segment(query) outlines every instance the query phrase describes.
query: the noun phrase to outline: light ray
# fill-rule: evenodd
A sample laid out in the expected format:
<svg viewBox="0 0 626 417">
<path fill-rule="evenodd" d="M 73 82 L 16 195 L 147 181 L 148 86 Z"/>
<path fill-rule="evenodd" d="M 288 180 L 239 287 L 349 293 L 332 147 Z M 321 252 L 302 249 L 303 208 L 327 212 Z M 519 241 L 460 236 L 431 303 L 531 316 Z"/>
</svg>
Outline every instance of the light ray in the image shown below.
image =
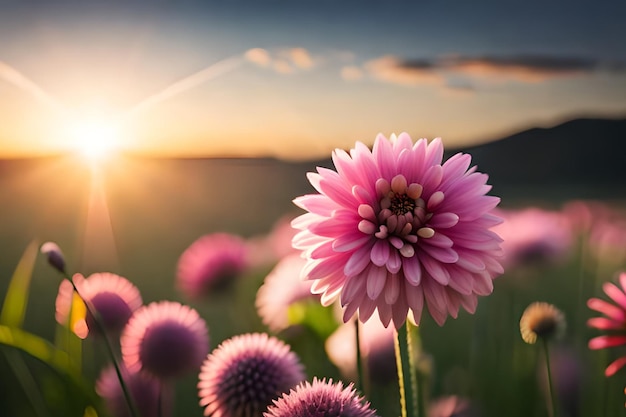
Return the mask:
<svg viewBox="0 0 626 417">
<path fill-rule="evenodd" d="M 39 102 L 52 108 L 57 111 L 64 112 L 66 108 L 38 85 L 27 77 L 11 66 L 1 61 L 0 62 L 0 77 L 18 88 L 34 97 Z"/>
<path fill-rule="evenodd" d="M 134 116 L 143 112 L 172 97 L 189 90 L 218 76 L 229 72 L 235 69 L 242 64 L 243 58 L 241 54 L 225 59 L 211 65 L 206 68 L 175 82 L 161 91 L 143 100 L 132 108 L 129 113 L 129 116 Z"/>
</svg>

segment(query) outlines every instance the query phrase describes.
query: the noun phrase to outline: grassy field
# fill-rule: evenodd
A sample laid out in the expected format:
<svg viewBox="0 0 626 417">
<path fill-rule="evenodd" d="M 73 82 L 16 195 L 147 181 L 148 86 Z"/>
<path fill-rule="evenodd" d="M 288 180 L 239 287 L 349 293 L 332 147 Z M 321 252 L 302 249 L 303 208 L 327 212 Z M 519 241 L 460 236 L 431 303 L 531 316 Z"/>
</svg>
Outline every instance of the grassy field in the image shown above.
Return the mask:
<svg viewBox="0 0 626 417">
<path fill-rule="evenodd" d="M 273 224 L 284 215 L 298 214 L 290 200 L 310 190 L 304 174 L 313 168 L 313 163 L 278 163 L 272 160 L 130 160 L 107 168 L 100 183 L 94 183 L 89 169 L 67 160 L 52 159 L 41 161 L 9 161 L 0 165 L 0 203 L 2 254 L 0 258 L 0 296 L 4 297 L 12 273 L 29 242 L 55 240 L 65 252 L 70 270 L 86 274 L 106 270 L 127 277 L 139 287 L 145 303 L 164 299 L 181 301 L 196 307 L 209 326 L 212 349 L 232 335 L 265 330 L 254 306 L 255 294 L 272 265 L 261 266 L 248 272 L 231 291 L 200 302 L 185 299 L 175 288 L 174 281 L 177 259 L 186 247 L 202 234 L 223 231 L 251 238 L 269 232 Z M 542 356 L 539 346 L 526 345 L 519 335 L 519 319 L 526 306 L 533 301 L 548 301 L 564 311 L 568 324 L 566 336 L 553 347 L 553 368 L 561 390 L 562 416 L 624 416 L 624 371 L 608 379 L 602 372 L 617 351 L 589 351 L 586 341 L 600 333 L 586 326 L 586 320 L 597 314 L 585 307 L 588 297 L 603 297 L 601 283 L 614 279 L 618 270 L 626 268 L 622 258 L 593 258 L 585 235 L 576 235 L 565 258 L 558 262 L 527 262 L 509 269 L 496 281 L 493 295 L 481 299 L 475 316 L 463 312 L 440 328 L 425 313 L 421 329 L 423 348 L 428 365 L 428 397 L 433 399 L 450 394 L 469 399 L 479 416 L 547 416 Z M 23 363 L 35 377 L 30 383 L 40 388 L 25 388 L 15 376 L 15 350 L 3 348 L 0 357 L 0 416 L 42 416 L 41 412 L 29 405 L 34 397 L 52 407 L 43 416 L 83 415 L 73 387 L 39 363 L 25 356 Z M 60 277 L 40 257 L 35 261 L 24 329 L 52 342 L 55 336 L 54 303 Z M 323 340 L 307 327 L 281 335 L 303 359 L 308 376 L 342 378 L 338 370 L 326 357 Z M 502 207 L 510 209 L 535 205 L 560 210 L 571 195 L 585 194 L 587 190 L 572 188 L 572 194 L 564 195 L 563 189 L 507 189 L 502 186 L 495 194 L 503 196 Z M 399 416 L 395 382 L 372 381 L 368 396 L 381 416 Z M 197 405 L 196 374 L 177 382 L 174 415 L 202 416 L 202 409 Z M 88 340 L 83 344 L 83 376 L 87 382 L 96 379 L 105 353 Z M 626 202 L 614 198 L 606 202 L 623 213 Z"/>
</svg>

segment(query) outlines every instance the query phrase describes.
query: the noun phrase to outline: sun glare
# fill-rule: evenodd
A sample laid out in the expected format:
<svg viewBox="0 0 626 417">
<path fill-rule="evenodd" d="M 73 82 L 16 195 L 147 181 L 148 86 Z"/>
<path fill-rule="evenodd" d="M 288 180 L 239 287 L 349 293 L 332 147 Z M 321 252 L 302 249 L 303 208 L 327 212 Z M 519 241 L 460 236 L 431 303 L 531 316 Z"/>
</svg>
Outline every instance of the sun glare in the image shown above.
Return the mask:
<svg viewBox="0 0 626 417">
<path fill-rule="evenodd" d="M 120 147 L 120 133 L 118 127 L 113 123 L 97 120 L 87 120 L 75 124 L 72 129 L 73 142 L 75 150 L 84 157 L 92 161 L 96 161 L 104 159 L 108 157 Z"/>
</svg>

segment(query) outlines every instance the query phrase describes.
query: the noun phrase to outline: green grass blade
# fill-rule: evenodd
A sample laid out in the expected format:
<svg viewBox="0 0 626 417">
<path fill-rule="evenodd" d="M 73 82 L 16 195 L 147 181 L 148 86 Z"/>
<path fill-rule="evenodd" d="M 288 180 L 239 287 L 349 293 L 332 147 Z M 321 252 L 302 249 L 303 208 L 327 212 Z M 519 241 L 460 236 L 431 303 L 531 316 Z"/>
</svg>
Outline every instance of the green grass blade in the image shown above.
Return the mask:
<svg viewBox="0 0 626 417">
<path fill-rule="evenodd" d="M 0 314 L 0 323 L 7 326 L 20 328 L 23 322 L 28 300 L 30 283 L 34 266 L 39 249 L 37 240 L 33 240 L 26 248 L 14 272 L 10 282 Z"/>
<path fill-rule="evenodd" d="M 14 348 L 40 361 L 46 365 L 67 383 L 71 385 L 75 388 L 83 395 L 87 402 L 97 407 L 100 401 L 87 382 L 83 380 L 73 363 L 65 352 L 56 348 L 48 341 L 40 337 L 20 329 L 6 326 L 0 325 L 0 344 Z"/>
</svg>

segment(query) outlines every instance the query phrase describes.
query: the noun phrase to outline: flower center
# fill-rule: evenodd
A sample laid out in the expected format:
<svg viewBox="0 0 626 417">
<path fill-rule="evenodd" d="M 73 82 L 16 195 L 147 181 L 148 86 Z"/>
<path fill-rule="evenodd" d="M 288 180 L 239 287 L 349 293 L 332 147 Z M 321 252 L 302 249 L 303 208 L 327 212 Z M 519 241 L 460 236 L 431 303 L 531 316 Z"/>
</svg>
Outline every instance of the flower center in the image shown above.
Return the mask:
<svg viewBox="0 0 626 417">
<path fill-rule="evenodd" d="M 390 200 L 391 204 L 389 209 L 396 215 L 403 215 L 411 212 L 415 209 L 416 205 L 416 201 L 410 198 L 408 195 L 404 194 L 394 193 L 393 197 Z"/>
<path fill-rule="evenodd" d="M 423 186 L 417 183 L 409 184 L 403 175 L 396 175 L 390 183 L 386 180 L 381 178 L 376 183 L 376 188 L 379 199 L 380 210 L 376 213 L 372 206 L 363 203 L 359 208 L 359 213 L 362 218 L 358 227 L 361 232 L 373 235 L 379 239 L 387 239 L 399 252 L 403 257 L 412 257 L 415 253 L 414 245 L 420 238 L 429 239 L 435 235 L 435 230 L 426 225 L 433 215 L 432 210 L 444 200 L 444 194 L 440 191 L 435 192 L 428 198 L 428 202 L 422 198 Z"/>
</svg>

